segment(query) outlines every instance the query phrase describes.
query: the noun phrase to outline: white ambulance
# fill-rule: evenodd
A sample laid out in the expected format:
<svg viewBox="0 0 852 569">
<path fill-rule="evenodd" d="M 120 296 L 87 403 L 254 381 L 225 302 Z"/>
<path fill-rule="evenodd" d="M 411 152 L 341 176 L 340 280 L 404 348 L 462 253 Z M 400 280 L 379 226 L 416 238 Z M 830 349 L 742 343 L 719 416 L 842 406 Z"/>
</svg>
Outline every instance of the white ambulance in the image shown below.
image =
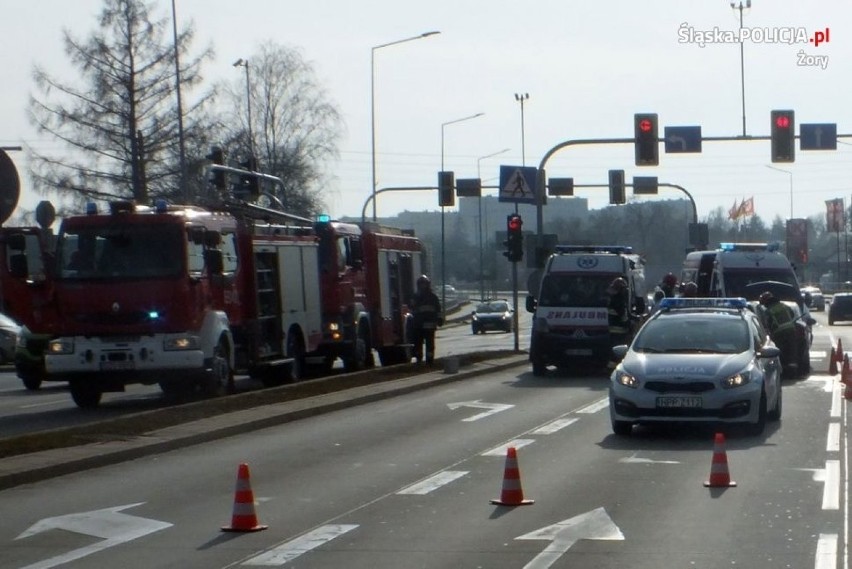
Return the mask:
<svg viewBox="0 0 852 569">
<path fill-rule="evenodd" d="M 644 267 L 641 257 L 633 253 L 631 247 L 617 246 L 557 246 L 556 251 L 546 262 L 540 281 L 531 290 L 526 303 L 527 310 L 533 313 L 530 352 L 533 374 L 537 376 L 545 374 L 548 366 L 566 367 L 580 360 L 606 362 L 610 358 L 611 344 L 608 329 L 608 287 L 615 278 L 621 277 L 627 280 L 633 313 L 642 314 L 645 310 L 645 290 Z"/>
</svg>

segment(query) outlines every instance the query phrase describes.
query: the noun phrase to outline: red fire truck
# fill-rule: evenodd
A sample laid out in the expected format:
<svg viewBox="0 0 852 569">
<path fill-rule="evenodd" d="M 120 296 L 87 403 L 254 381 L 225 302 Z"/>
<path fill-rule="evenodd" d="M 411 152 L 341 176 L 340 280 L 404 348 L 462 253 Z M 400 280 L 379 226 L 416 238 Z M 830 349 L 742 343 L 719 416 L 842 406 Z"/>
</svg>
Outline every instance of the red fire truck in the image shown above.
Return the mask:
<svg viewBox="0 0 852 569">
<path fill-rule="evenodd" d="M 409 362 L 413 352 L 408 330 L 410 317 L 407 305 L 415 289 L 416 278 L 423 272 L 424 257 L 422 244 L 412 233 L 371 223 L 359 225 L 334 221 L 321 217 L 315 225 L 321 248 L 320 263 L 322 298 L 323 338 L 314 356 L 327 370 L 339 356 L 347 370 L 360 370 L 374 365 L 373 349 L 377 352 L 382 366 Z"/>
<path fill-rule="evenodd" d="M 316 350 L 322 336 L 319 306 L 318 240 L 304 220 L 291 223 L 258 222 L 248 206 L 219 211 L 191 206 L 170 206 L 161 201 L 154 207 L 139 207 L 127 202 L 116 202 L 107 214 L 91 209 L 84 215 L 64 219 L 56 245 L 57 268 L 53 278 L 59 325 L 46 351 L 45 365 L 48 375 L 69 380 L 73 399 L 81 408 L 98 406 L 103 391 L 122 391 L 127 383 L 159 384 L 165 393 L 182 395 L 197 391 L 216 394 L 232 385 L 234 372 L 241 369 L 262 377 L 266 383 L 282 382 L 302 374 L 305 354 Z"/>
</svg>

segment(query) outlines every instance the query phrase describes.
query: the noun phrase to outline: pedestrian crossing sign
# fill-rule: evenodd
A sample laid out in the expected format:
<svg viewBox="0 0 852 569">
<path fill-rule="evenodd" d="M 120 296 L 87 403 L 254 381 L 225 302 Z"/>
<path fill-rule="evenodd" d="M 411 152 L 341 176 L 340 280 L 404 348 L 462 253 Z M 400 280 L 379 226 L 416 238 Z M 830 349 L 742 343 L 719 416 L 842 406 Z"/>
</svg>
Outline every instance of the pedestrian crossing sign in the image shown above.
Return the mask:
<svg viewBox="0 0 852 569">
<path fill-rule="evenodd" d="M 537 168 L 533 167 L 517 166 L 508 166 L 504 165 L 500 167 L 500 182 L 498 198 L 498 202 L 504 202 L 534 204 L 536 203 L 536 186 Z"/>
</svg>

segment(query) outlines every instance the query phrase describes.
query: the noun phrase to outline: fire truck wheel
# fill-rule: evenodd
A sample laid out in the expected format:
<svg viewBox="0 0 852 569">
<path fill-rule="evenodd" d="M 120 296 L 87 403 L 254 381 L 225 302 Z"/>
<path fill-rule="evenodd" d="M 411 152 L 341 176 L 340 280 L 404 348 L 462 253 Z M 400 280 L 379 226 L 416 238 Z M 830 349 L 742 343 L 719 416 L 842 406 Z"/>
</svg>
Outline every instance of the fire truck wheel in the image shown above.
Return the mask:
<svg viewBox="0 0 852 569">
<path fill-rule="evenodd" d="M 362 324 L 358 329 L 358 336 L 352 344 L 351 348 L 348 354 L 343 358 L 344 368 L 346 372 L 360 371 L 368 367 L 373 367 L 374 365 L 372 350 L 369 344 L 369 331 L 366 325 Z"/>
<path fill-rule="evenodd" d="M 42 379 L 38 375 L 32 374 L 25 374 L 23 375 L 18 375 L 21 379 L 23 384 L 27 390 L 36 391 L 40 389 L 42 383 Z"/>
<path fill-rule="evenodd" d="M 290 358 L 292 358 L 292 362 L 288 367 L 288 379 L 292 382 L 299 381 L 305 378 L 306 372 L 305 350 L 303 341 L 299 335 L 295 333 L 289 334 L 287 351 Z"/>
<path fill-rule="evenodd" d="M 90 382 L 78 379 L 70 381 L 70 389 L 73 400 L 78 407 L 85 409 L 95 408 L 99 405 L 102 394 L 98 388 Z"/>
<path fill-rule="evenodd" d="M 221 396 L 232 386 L 233 380 L 232 372 L 229 361 L 229 349 L 226 341 L 222 338 L 217 345 L 213 353 L 211 369 L 202 379 L 200 383 L 201 392 L 205 395 L 210 396 Z"/>
</svg>

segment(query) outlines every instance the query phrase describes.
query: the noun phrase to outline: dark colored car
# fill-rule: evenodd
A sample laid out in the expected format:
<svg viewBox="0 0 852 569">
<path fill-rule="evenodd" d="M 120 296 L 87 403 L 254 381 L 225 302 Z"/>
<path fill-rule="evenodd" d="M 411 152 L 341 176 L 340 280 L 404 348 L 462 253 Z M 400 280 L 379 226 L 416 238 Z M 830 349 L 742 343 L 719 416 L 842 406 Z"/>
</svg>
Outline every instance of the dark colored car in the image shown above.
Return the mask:
<svg viewBox="0 0 852 569">
<path fill-rule="evenodd" d="M 472 314 L 471 325 L 473 334 L 484 333 L 489 330 L 495 330 L 509 332 L 513 331 L 513 312 L 507 300 L 492 300 L 479 303 Z"/>
<path fill-rule="evenodd" d="M 828 321 L 829 325 L 833 325 L 835 322 L 842 321 L 852 321 L 852 293 L 835 293 L 828 310 Z"/>
<path fill-rule="evenodd" d="M 825 298 L 821 290 L 816 287 L 804 287 L 802 291 L 806 298 L 809 308 L 814 311 L 823 311 L 826 309 L 825 302 Z"/>
<path fill-rule="evenodd" d="M 783 353 L 781 358 L 788 376 L 800 379 L 806 378 L 810 372 L 810 349 L 813 338 L 813 326 L 816 322 L 811 315 L 802 293 L 798 288 L 789 284 L 777 281 L 763 281 L 749 284 L 744 288 L 747 300 L 752 301 L 752 306 L 766 327 L 767 323 L 764 307 L 757 302 L 761 293 L 768 291 L 793 310 L 796 337 L 795 352 L 791 354 Z"/>
</svg>

